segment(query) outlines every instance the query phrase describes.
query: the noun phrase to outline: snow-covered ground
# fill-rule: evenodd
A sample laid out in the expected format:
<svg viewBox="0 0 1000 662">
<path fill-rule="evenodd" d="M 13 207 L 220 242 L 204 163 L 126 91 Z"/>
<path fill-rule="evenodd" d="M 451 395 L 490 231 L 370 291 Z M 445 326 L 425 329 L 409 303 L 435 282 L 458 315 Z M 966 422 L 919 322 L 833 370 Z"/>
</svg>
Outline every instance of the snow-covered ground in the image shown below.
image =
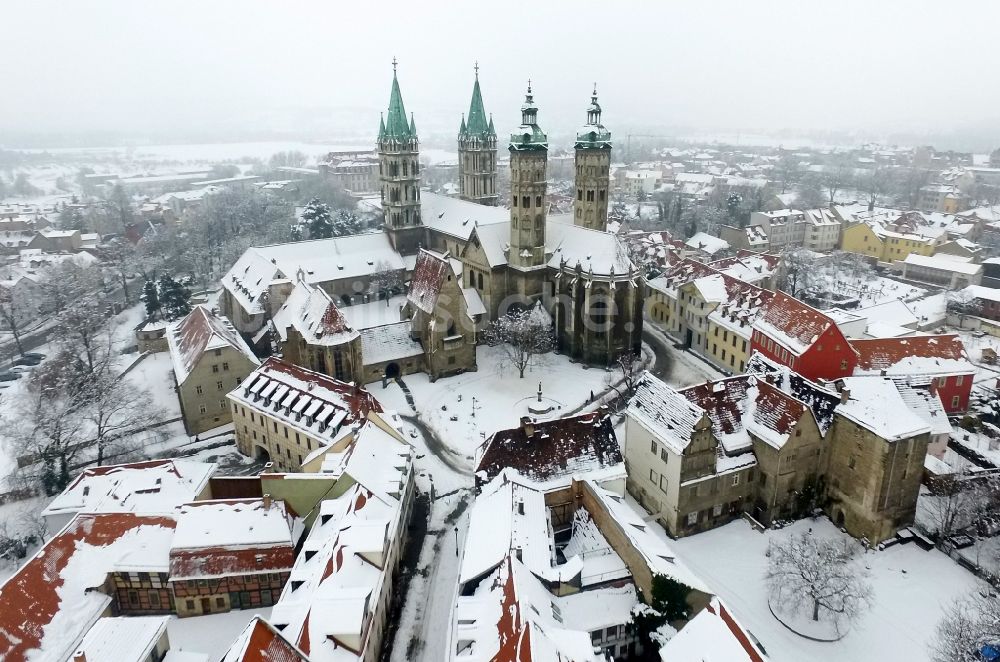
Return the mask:
<svg viewBox="0 0 1000 662">
<path fill-rule="evenodd" d="M 882 662 L 921 662 L 930 660 L 929 649 L 938 622 L 946 606 L 956 599 L 987 586 L 939 551 L 925 551 L 913 544 L 901 545 L 867 553 L 864 561 L 870 568 L 874 605 L 841 641 L 830 643 L 809 641 L 789 631 L 772 616 L 767 604 L 767 589 L 764 575 L 767 565 L 766 553 L 770 539 L 779 540 L 811 529 L 814 535 L 829 537 L 845 537 L 827 518 L 813 520 L 806 519 L 780 530 L 754 531 L 746 521 L 739 520 L 717 529 L 671 542 L 673 549 L 734 611 L 741 621 L 762 643 L 773 662 L 857 662 L 861 660 L 878 660 Z M 665 537 L 661 527 L 654 528 Z"/>
<path fill-rule="evenodd" d="M 432 429 L 445 444 L 470 466 L 477 448 L 495 431 L 516 426 L 522 416 L 528 415 L 527 405 L 536 399 L 539 382 L 542 387 L 543 397 L 554 402 L 557 415 L 564 415 L 586 403 L 592 393 L 596 396 L 607 388 L 606 378 L 614 373 L 573 363 L 564 355 L 550 354 L 539 357 L 538 364 L 529 368 L 522 380 L 513 366 L 499 369 L 502 350 L 496 347 L 480 346 L 477 350 L 478 371 L 432 381 L 422 372 L 401 378 L 412 393 L 421 420 Z M 408 415 L 411 411 L 399 386 L 391 382 L 384 389 L 379 381 L 366 386 L 387 407 Z"/>
<path fill-rule="evenodd" d="M 254 615 L 258 614 L 266 618 L 270 617 L 271 607 L 252 610 L 237 610 L 226 613 L 184 618 L 170 617 L 167 626 L 167 632 L 172 651 L 198 652 L 207 655 L 209 660 L 221 660 L 231 644 L 245 628 Z"/>
</svg>

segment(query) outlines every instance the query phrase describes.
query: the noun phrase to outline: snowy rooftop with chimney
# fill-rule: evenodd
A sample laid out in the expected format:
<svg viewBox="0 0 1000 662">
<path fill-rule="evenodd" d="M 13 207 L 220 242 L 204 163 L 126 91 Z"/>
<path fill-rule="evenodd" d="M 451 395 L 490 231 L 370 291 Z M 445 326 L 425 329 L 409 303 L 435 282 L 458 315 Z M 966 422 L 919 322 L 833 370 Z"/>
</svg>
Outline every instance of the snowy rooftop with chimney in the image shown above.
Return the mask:
<svg viewBox="0 0 1000 662">
<path fill-rule="evenodd" d="M 971 375 L 976 369 L 968 359 L 961 338 L 956 334 L 946 334 L 892 338 L 851 340 L 851 344 L 859 355 L 855 376 L 884 374 L 890 377 L 924 378 L 947 375 Z"/>
<path fill-rule="evenodd" d="M 560 419 L 532 422 L 527 416 L 519 427 L 495 432 L 480 449 L 477 455 L 476 472 L 480 481 L 490 481 L 506 468 L 512 468 L 542 489 L 556 489 L 568 486 L 573 478 L 592 478 L 599 481 L 622 479 L 626 476 L 623 456 L 610 417 L 599 412 L 592 412 Z"/>
<path fill-rule="evenodd" d="M 818 384 L 803 377 L 786 366 L 772 361 L 758 352 L 754 352 L 746 364 L 746 373 L 763 380 L 798 400 L 810 408 L 820 431 L 824 436 L 832 425 L 836 407 L 840 404 L 841 397 L 832 386 Z"/>
<path fill-rule="evenodd" d="M 293 516 L 288 511 L 283 501 L 276 501 L 266 498 L 206 500 L 188 503 L 181 506 L 176 516 L 177 524 L 171 550 L 202 549 L 209 547 L 249 547 L 288 546 L 292 544 L 292 526 Z"/>
<path fill-rule="evenodd" d="M 800 301 L 781 292 L 775 292 L 774 295 L 764 307 L 762 313 L 754 324 L 754 329 L 758 330 L 796 355 L 800 355 L 810 348 L 826 330 L 835 325 L 831 319 L 817 310 Z"/>
<path fill-rule="evenodd" d="M 836 412 L 888 441 L 895 441 L 928 432 L 931 428 L 926 421 L 908 408 L 896 386 L 891 379 L 878 377 L 849 377 L 841 380 L 849 393 L 848 401 L 837 406 Z"/>
<path fill-rule="evenodd" d="M 254 364 L 260 363 L 242 337 L 233 327 L 227 319 L 215 315 L 204 306 L 198 305 L 184 318 L 168 327 L 167 334 L 170 355 L 176 379 L 179 384 L 183 383 L 205 353 L 214 349 L 231 348 L 243 354 Z"/>
<path fill-rule="evenodd" d="M 638 382 L 634 394 L 630 400 L 627 415 L 642 425 L 660 441 L 673 449 L 676 453 L 682 453 L 686 449 L 697 426 L 702 420 L 705 414 L 704 410 L 692 403 L 684 396 L 650 373 L 646 371 Z"/>
<path fill-rule="evenodd" d="M 196 499 L 206 487 L 216 467 L 215 463 L 205 463 L 179 459 L 163 459 L 87 468 L 72 481 L 61 494 L 54 498 L 42 513 L 43 516 L 81 512 L 132 512 L 142 514 L 172 513 L 178 505 Z"/>
</svg>

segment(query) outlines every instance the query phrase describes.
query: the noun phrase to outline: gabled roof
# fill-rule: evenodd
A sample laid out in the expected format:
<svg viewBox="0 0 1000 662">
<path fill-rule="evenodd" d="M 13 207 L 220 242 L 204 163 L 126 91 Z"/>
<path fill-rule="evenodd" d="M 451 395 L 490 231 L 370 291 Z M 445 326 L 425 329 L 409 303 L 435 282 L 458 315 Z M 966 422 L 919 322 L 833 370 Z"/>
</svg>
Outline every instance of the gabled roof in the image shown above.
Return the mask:
<svg viewBox="0 0 1000 662">
<path fill-rule="evenodd" d="M 89 627 L 101 616 L 113 600 L 101 591 L 110 571 L 166 572 L 169 546 L 174 533 L 175 519 L 167 516 L 138 515 L 131 513 L 79 514 L 58 534 L 50 540 L 12 576 L 0 586 L 0 633 L 0 659 L 15 660 L 37 659 L 49 662 L 61 662 L 69 658 Z"/>
<path fill-rule="evenodd" d="M 301 650 L 284 638 L 282 634 L 261 616 L 256 615 L 230 647 L 221 662 L 309 662 L 308 657 Z"/>
<path fill-rule="evenodd" d="M 180 459 L 160 459 L 124 464 L 86 468 L 42 512 L 43 516 L 81 512 L 132 512 L 142 514 L 163 514 L 173 512 L 178 504 L 196 499 L 206 487 L 216 465 Z"/>
<path fill-rule="evenodd" d="M 808 409 L 803 403 L 766 382 L 749 375 L 744 375 L 693 386 L 679 392 L 697 406 L 706 411 L 712 420 L 714 431 L 727 452 L 741 451 L 750 445 L 749 433 L 776 448 L 781 448 L 803 415 Z"/>
<path fill-rule="evenodd" d="M 848 392 L 848 401 L 838 405 L 836 411 L 841 416 L 873 432 L 878 436 L 890 442 L 929 432 L 931 426 L 907 406 L 894 382 L 890 378 L 874 377 L 848 377 L 838 381 Z"/>
<path fill-rule="evenodd" d="M 635 393 L 630 400 L 627 415 L 642 425 L 660 441 L 680 454 L 688 446 L 694 433 L 705 416 L 705 412 L 671 387 L 647 371 L 642 375 L 636 386 Z"/>
<path fill-rule="evenodd" d="M 799 355 L 808 350 L 829 328 L 836 328 L 835 323 L 828 316 L 800 301 L 778 290 L 763 308 L 762 313 L 753 327 L 782 345 L 794 354 Z"/>
<path fill-rule="evenodd" d="M 664 645 L 660 649 L 660 657 L 667 662 L 704 662 L 708 661 L 743 662 L 767 662 L 768 658 L 752 636 L 735 618 L 719 598 L 713 597 L 708 605 L 701 611 Z"/>
<path fill-rule="evenodd" d="M 102 617 L 89 629 L 77 650 L 85 654 L 87 662 L 147 662 L 151 659 L 161 636 L 165 634 L 169 616 L 119 616 L 117 617 Z"/>
<path fill-rule="evenodd" d="M 810 408 L 821 434 L 825 435 L 831 426 L 836 407 L 840 402 L 840 396 L 834 388 L 822 386 L 803 377 L 786 366 L 772 361 L 758 352 L 754 352 L 746 364 L 746 373 L 751 374 L 790 395 Z"/>
<path fill-rule="evenodd" d="M 407 296 L 408 302 L 425 313 L 431 314 L 436 306 L 438 297 L 446 279 L 455 277 L 448 259 L 425 250 L 421 249 L 417 256 L 416 261 Z"/>
<path fill-rule="evenodd" d="M 346 317 L 326 291 L 319 287 L 300 281 L 294 287 L 285 302 L 273 317 L 273 323 L 278 335 L 283 341 L 287 339 L 287 328 L 292 327 L 311 345 L 339 345 L 358 337 L 358 333 L 349 323 Z"/>
<path fill-rule="evenodd" d="M 625 473 L 623 456 L 610 417 L 604 414 L 593 412 L 556 420 L 531 423 L 524 421 L 520 427 L 495 432 L 482 447 L 476 466 L 477 478 L 483 482 L 491 480 L 507 468 L 512 468 L 526 478 L 544 487 L 553 488 L 568 485 L 574 476 L 591 477 L 599 481 L 621 476 Z"/>
<path fill-rule="evenodd" d="M 884 371 L 887 376 L 906 376 L 960 374 L 968 374 L 974 372 L 974 367 L 968 360 L 961 338 L 956 334 L 913 336 L 897 338 L 859 339 L 849 341 L 859 356 L 854 375 L 877 375 Z"/>
<path fill-rule="evenodd" d="M 168 328 L 167 336 L 171 359 L 178 384 L 183 383 L 206 351 L 228 347 L 244 355 L 253 364 L 260 363 L 241 336 L 226 319 L 214 315 L 205 306 L 197 305 L 185 318 Z"/>
</svg>

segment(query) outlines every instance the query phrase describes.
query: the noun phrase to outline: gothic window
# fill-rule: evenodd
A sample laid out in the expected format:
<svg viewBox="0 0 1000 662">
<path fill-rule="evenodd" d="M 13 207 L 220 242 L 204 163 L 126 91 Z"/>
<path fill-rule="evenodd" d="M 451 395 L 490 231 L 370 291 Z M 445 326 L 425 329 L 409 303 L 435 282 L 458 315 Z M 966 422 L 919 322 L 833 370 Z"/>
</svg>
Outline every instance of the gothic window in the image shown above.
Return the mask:
<svg viewBox="0 0 1000 662">
<path fill-rule="evenodd" d="M 582 193 L 583 195 L 582 189 L 578 189 L 578 198 L 577 196 L 578 201 L 582 201 Z"/>
<path fill-rule="evenodd" d="M 527 208 L 531 207 L 530 206 L 530 196 L 522 196 L 522 207 Z"/>
<path fill-rule="evenodd" d="M 536 200 L 535 204 L 538 208 L 542 207 L 542 196 L 536 196 L 535 200 Z"/>
<path fill-rule="evenodd" d="M 519 207 L 518 206 L 518 196 L 516 195 L 512 195 L 512 206 L 515 208 Z"/>
<path fill-rule="evenodd" d="M 408 161 L 404 160 L 402 163 L 402 172 L 403 176 L 408 176 Z"/>
<path fill-rule="evenodd" d="M 604 202 L 606 198 L 606 191 L 602 190 L 599 193 L 599 201 Z"/>
<path fill-rule="evenodd" d="M 595 199 L 593 190 L 588 190 L 587 193 L 587 201 L 592 203 Z"/>
<path fill-rule="evenodd" d="M 483 289 L 483 277 L 482 273 L 478 273 L 478 289 L 481 290 Z"/>
</svg>

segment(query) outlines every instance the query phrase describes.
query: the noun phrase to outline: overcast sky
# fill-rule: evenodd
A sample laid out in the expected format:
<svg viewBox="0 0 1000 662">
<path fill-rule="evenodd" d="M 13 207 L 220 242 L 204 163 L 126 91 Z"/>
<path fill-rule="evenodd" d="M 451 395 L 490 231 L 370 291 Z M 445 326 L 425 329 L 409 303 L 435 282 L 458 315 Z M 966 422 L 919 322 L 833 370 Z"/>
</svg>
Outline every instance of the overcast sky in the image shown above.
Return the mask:
<svg viewBox="0 0 1000 662">
<path fill-rule="evenodd" d="M 387 104 L 393 54 L 399 59 L 399 76 L 407 109 L 414 112 L 421 131 L 439 131 L 451 126 L 468 107 L 473 61 L 478 60 L 486 105 L 502 132 L 517 123 L 526 79 L 533 79 L 542 127 L 566 130 L 582 122 L 592 83 L 597 81 L 606 124 L 614 132 L 657 126 L 739 131 L 786 129 L 935 130 L 960 126 L 1000 127 L 1000 52 L 996 51 L 1000 4 L 989 0 L 970 2 L 806 2 L 602 2 L 538 0 L 531 2 L 379 2 L 375 0 L 306 2 L 236 0 L 0 1 L 5 28 L 0 43 L 0 132 L 25 132 L 114 130 L 182 134 L 213 129 L 311 132 L 357 134 L 358 127 L 377 128 L 377 112 Z"/>
</svg>

